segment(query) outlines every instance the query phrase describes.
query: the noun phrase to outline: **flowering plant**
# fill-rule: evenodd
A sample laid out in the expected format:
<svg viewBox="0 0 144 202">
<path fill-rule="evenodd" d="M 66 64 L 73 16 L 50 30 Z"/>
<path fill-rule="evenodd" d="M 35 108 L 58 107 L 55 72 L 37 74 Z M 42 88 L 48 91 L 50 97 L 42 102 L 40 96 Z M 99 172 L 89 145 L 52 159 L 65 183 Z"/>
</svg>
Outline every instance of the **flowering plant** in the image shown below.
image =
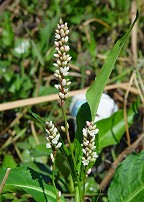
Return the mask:
<svg viewBox="0 0 144 202">
<path fill-rule="evenodd" d="M 54 180 L 54 174 L 56 157 L 56 153 L 57 149 L 64 150 L 65 152 L 65 157 L 66 157 L 70 167 L 73 167 L 73 169 L 71 168 L 74 186 L 74 196 L 76 201 L 80 201 L 84 200 L 85 190 L 85 183 L 86 177 L 90 174 L 92 165 L 94 164 L 98 156 L 96 150 L 96 146 L 95 141 L 98 130 L 95 125 L 93 121 L 86 121 L 85 126 L 82 130 L 83 138 L 81 145 L 80 157 L 79 162 L 79 166 L 83 172 L 83 178 L 84 180 L 80 180 L 82 173 L 77 168 L 77 164 L 75 156 L 74 148 L 72 144 L 76 144 L 71 142 L 69 134 L 69 130 L 67 121 L 64 107 L 66 98 L 68 93 L 68 87 L 71 83 L 67 77 L 69 72 L 69 67 L 68 65 L 72 57 L 68 53 L 71 48 L 67 45 L 68 39 L 68 35 L 69 31 L 67 23 L 63 23 L 62 19 L 60 19 L 56 29 L 55 38 L 55 44 L 57 53 L 55 55 L 56 61 L 54 65 L 56 69 L 54 74 L 58 81 L 58 84 L 55 85 L 59 92 L 58 93 L 60 100 L 60 105 L 62 108 L 63 113 L 65 122 L 65 126 L 66 127 L 62 126 L 62 130 L 66 133 L 67 140 L 69 145 L 69 151 L 60 140 L 60 134 L 57 129 L 52 122 L 46 122 L 45 127 L 47 136 L 47 140 L 46 147 L 52 149 L 52 153 L 50 155 L 52 164 L 53 180 L 53 185 L 54 185 L 58 201 L 60 197 L 60 191 L 57 190 Z M 68 153 L 72 157 L 68 159 Z M 81 186 L 83 188 L 81 191 Z"/>
<path fill-rule="evenodd" d="M 55 44 L 57 53 L 54 56 L 56 60 L 54 65 L 56 69 L 54 74 L 57 80 L 57 84 L 55 86 L 58 91 L 60 101 L 60 105 L 63 115 L 65 125 L 60 128 L 65 134 L 65 138 L 63 138 L 59 130 L 51 120 L 44 121 L 36 114 L 29 110 L 29 112 L 43 124 L 45 128 L 46 138 L 46 147 L 48 152 L 50 151 L 51 174 L 50 176 L 52 180 L 52 185 L 46 184 L 41 175 L 30 167 L 22 166 L 12 169 L 8 168 L 7 170 L 1 168 L 0 179 L 2 179 L 2 184 L 0 187 L 0 193 L 4 193 L 22 191 L 28 193 L 38 202 L 49 201 L 56 202 L 65 201 L 64 195 L 55 182 L 55 176 L 58 151 L 60 151 L 69 166 L 71 181 L 73 192 L 72 196 L 75 202 L 83 202 L 85 199 L 85 187 L 88 176 L 91 172 L 94 165 L 99 154 L 98 146 L 99 142 L 99 130 L 94 122 L 98 107 L 103 91 L 118 56 L 127 39 L 130 34 L 132 29 L 138 18 L 138 14 L 135 20 L 125 35 L 117 41 L 113 48 L 108 55 L 106 60 L 95 80 L 86 93 L 87 102 L 82 105 L 79 110 L 76 119 L 77 128 L 74 135 L 74 139 L 72 142 L 69 133 L 69 127 L 65 110 L 65 101 L 68 95 L 69 87 L 71 83 L 68 78 L 69 70 L 69 64 L 71 57 L 68 53 L 70 48 L 67 44 L 69 39 L 68 35 L 69 31 L 67 23 L 63 23 L 62 19 L 59 20 L 55 35 Z M 113 195 L 115 188 L 113 185 L 109 192 L 109 196 L 110 201 L 113 201 Z M 139 165 L 140 159 L 135 159 L 136 164 Z M 123 170 L 128 170 L 127 163 L 126 161 L 126 168 Z M 134 175 L 133 181 L 127 181 L 132 182 L 136 180 Z M 118 201 L 122 198 L 118 195 Z M 122 175 L 124 171 L 120 168 Z M 135 188 L 133 188 L 134 192 L 134 198 L 135 196 Z M 120 194 L 125 192 L 125 188 Z M 131 200 L 131 193 L 129 193 L 130 198 Z M 140 185 L 144 185 L 141 181 Z M 131 156 L 129 161 L 131 161 Z M 141 166 L 143 169 L 143 164 Z"/>
<path fill-rule="evenodd" d="M 60 19 L 55 32 L 55 44 L 57 53 L 54 55 L 56 59 L 54 65 L 56 69 L 54 74 L 58 82 L 55 86 L 58 90 L 58 94 L 60 99 L 60 105 L 62 109 L 65 125 L 60 127 L 66 135 L 68 146 L 65 145 L 60 133 L 59 134 L 58 130 L 50 120 L 50 122 L 46 122 L 45 127 L 47 136 L 47 140 L 46 147 L 51 148 L 52 152 L 50 155 L 52 166 L 52 179 L 53 185 L 55 189 L 56 197 L 57 201 L 60 201 L 61 197 L 61 192 L 56 188 L 54 176 L 55 169 L 56 155 L 58 149 L 62 152 L 69 165 L 71 173 L 74 189 L 74 198 L 76 202 L 85 201 L 85 187 L 86 179 L 91 172 L 91 170 L 95 162 L 98 157 L 98 151 L 96 142 L 98 141 L 98 134 L 99 130 L 94 122 L 98 106 L 102 93 L 117 57 L 119 52 L 130 33 L 131 30 L 134 24 L 132 26 L 123 38 L 119 40 L 113 49 L 108 56 L 108 60 L 102 68 L 99 74 L 91 87 L 87 91 L 86 95 L 87 103 L 83 104 L 80 109 L 77 116 L 77 128 L 76 133 L 74 137 L 74 141 L 72 143 L 69 134 L 69 128 L 65 111 L 65 101 L 67 97 L 69 88 L 68 88 L 71 83 L 67 77 L 69 73 L 69 64 L 71 57 L 68 53 L 71 48 L 67 45 L 69 37 L 68 38 L 69 30 L 66 22 L 64 24 L 62 19 Z M 112 54 L 116 49 L 117 54 L 110 60 Z M 117 52 L 117 48 L 119 45 L 119 51 Z M 97 92 L 97 96 L 94 96 L 95 92 Z M 87 117 L 83 115 L 87 112 Z"/>
</svg>

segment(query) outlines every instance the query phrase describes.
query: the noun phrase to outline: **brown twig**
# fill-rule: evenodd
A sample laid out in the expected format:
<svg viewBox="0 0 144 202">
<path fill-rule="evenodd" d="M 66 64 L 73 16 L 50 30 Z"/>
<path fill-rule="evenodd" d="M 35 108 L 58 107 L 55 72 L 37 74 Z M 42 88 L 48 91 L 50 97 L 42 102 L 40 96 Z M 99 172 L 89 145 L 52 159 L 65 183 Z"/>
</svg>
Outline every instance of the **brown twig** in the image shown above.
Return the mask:
<svg viewBox="0 0 144 202">
<path fill-rule="evenodd" d="M 132 59 L 128 58 L 118 57 L 117 59 L 118 61 L 129 62 L 130 64 L 131 60 Z M 107 57 L 106 55 L 101 54 L 97 54 L 96 57 L 99 57 L 97 58 L 105 60 Z"/>
<path fill-rule="evenodd" d="M 12 0 L 5 0 L 0 6 L 0 14 L 5 10 L 11 1 Z"/>
<path fill-rule="evenodd" d="M 130 146 L 131 142 L 130 144 L 130 137 L 128 124 L 127 111 L 127 101 L 129 93 L 129 91 L 134 79 L 134 73 L 135 75 L 134 71 L 133 74 L 131 76 L 127 90 L 125 94 L 124 101 L 124 116 L 125 124 L 126 134 L 128 146 Z"/>
<path fill-rule="evenodd" d="M 38 138 L 37 135 L 35 128 L 34 123 L 35 122 L 31 121 L 31 128 L 32 134 L 34 138 L 37 145 L 40 143 Z"/>
<path fill-rule="evenodd" d="M 6 172 L 2 181 L 2 182 L 0 186 L 0 194 L 1 194 L 4 186 L 6 182 L 10 172 L 11 168 L 7 168 Z"/>
<path fill-rule="evenodd" d="M 137 28 L 138 24 L 137 21 L 133 28 L 131 34 L 131 46 L 132 46 L 133 60 L 136 67 L 137 64 Z M 135 18 L 137 9 L 136 0 L 132 0 L 131 3 L 131 21 L 133 22 Z"/>
<path fill-rule="evenodd" d="M 52 95 L 36 97 L 35 98 L 31 98 L 20 100 L 15 101 L 6 103 L 0 104 L 0 111 L 10 110 L 11 109 L 27 106 L 34 105 L 45 102 L 57 100 L 59 99 L 58 94 L 52 94 Z M 127 90 L 128 86 L 128 83 L 123 83 L 125 84 L 114 84 L 106 86 L 105 90 L 109 90 L 119 88 L 124 89 L 122 90 Z M 85 88 L 85 89 L 70 91 L 68 95 L 68 97 L 69 97 L 82 93 L 87 92 L 85 91 L 89 88 Z M 132 93 L 137 95 L 139 94 L 137 90 L 138 89 L 136 89 L 132 87 L 128 90 Z"/>
<path fill-rule="evenodd" d="M 109 24 L 102 20 L 98 18 L 92 18 L 86 21 L 82 24 L 82 27 L 84 27 L 88 25 L 93 22 L 97 22 L 101 24 L 107 28 L 110 29 L 111 28 Z"/>
<path fill-rule="evenodd" d="M 112 164 L 111 168 L 109 169 L 105 177 L 102 181 L 100 185 L 100 190 L 104 191 L 107 186 L 109 183 L 115 172 L 115 170 L 119 164 L 126 156 L 130 154 L 137 149 L 140 144 L 141 144 L 144 137 L 144 134 L 142 134 L 135 142 L 124 150 Z"/>
</svg>

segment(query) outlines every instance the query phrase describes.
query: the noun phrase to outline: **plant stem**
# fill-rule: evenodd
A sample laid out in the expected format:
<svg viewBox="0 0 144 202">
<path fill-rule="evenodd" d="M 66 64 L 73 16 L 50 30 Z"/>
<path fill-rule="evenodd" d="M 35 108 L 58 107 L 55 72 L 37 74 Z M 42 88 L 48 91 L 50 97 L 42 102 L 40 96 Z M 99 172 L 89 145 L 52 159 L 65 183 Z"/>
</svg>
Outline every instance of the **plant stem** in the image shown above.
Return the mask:
<svg viewBox="0 0 144 202">
<path fill-rule="evenodd" d="M 58 194 L 57 189 L 55 183 L 55 178 L 54 174 L 55 168 L 55 160 L 54 160 L 53 164 L 52 167 L 52 183 L 54 187 L 56 194 L 56 201 L 58 202 Z M 55 159 L 56 159 L 56 151 L 54 151 L 53 156 L 54 154 L 54 159 Z"/>
<path fill-rule="evenodd" d="M 75 190 L 74 192 L 74 196 L 75 202 L 81 202 L 80 192 L 79 191 L 79 187 L 78 186 L 74 186 Z"/>
<path fill-rule="evenodd" d="M 84 170 L 83 183 L 83 189 L 82 198 L 84 202 L 85 194 L 85 190 L 86 178 L 86 169 Z"/>
<path fill-rule="evenodd" d="M 73 162 L 74 170 L 77 182 L 76 183 L 74 179 L 73 178 L 74 184 L 74 194 L 75 198 L 74 196 L 76 202 L 80 202 L 81 200 L 81 192 L 80 187 L 79 178 L 76 172 L 76 163 L 73 151 L 72 145 L 70 139 L 68 127 L 67 123 L 67 119 L 64 107 L 64 103 L 65 102 L 61 103 L 62 110 L 64 118 L 66 133 L 67 139 L 69 144 L 71 155 Z"/>
<path fill-rule="evenodd" d="M 62 110 L 64 118 L 65 126 L 67 139 L 69 144 L 70 147 L 71 145 L 71 143 L 68 129 L 67 120 L 65 111 L 64 107 L 64 103 L 62 103 L 61 106 L 62 106 Z"/>
</svg>

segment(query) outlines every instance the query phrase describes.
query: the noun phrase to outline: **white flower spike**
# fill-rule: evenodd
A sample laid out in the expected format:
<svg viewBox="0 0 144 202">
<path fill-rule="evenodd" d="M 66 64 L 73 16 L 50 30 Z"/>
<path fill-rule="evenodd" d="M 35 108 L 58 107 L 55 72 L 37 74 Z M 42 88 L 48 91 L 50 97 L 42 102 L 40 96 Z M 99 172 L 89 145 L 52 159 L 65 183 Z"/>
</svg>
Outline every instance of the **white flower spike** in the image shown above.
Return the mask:
<svg viewBox="0 0 144 202">
<path fill-rule="evenodd" d="M 62 143 L 59 141 L 60 135 L 57 129 L 52 122 L 51 120 L 50 122 L 46 122 L 45 125 L 46 134 L 46 138 L 48 142 L 46 144 L 46 148 L 50 148 L 54 151 L 55 151 L 59 148 L 61 147 Z M 51 153 L 50 157 L 51 157 L 52 162 L 54 162 L 54 157 L 52 153 Z"/>
<path fill-rule="evenodd" d="M 60 19 L 55 32 L 55 42 L 54 42 L 56 47 L 57 53 L 53 55 L 56 59 L 56 63 L 53 64 L 54 66 L 58 68 L 55 72 L 54 74 L 58 80 L 59 84 L 55 85 L 55 86 L 59 91 L 59 93 L 58 94 L 61 101 L 61 105 L 62 105 L 64 101 L 67 96 L 68 90 L 64 89 L 71 84 L 70 83 L 69 79 L 64 78 L 69 74 L 69 68 L 68 63 L 70 62 L 71 58 L 69 54 L 68 53 L 70 49 L 70 48 L 67 44 L 69 38 L 68 37 L 69 30 L 68 29 L 67 23 L 63 23 L 62 19 Z"/>
<path fill-rule="evenodd" d="M 95 137 L 99 130 L 95 127 L 97 126 L 92 122 L 87 121 L 86 123 L 86 127 L 82 129 L 83 135 L 83 136 L 82 152 L 83 152 L 82 162 L 84 166 L 88 166 L 90 162 L 95 162 L 95 161 L 98 156 L 95 150 L 96 149 L 95 142 Z"/>
</svg>

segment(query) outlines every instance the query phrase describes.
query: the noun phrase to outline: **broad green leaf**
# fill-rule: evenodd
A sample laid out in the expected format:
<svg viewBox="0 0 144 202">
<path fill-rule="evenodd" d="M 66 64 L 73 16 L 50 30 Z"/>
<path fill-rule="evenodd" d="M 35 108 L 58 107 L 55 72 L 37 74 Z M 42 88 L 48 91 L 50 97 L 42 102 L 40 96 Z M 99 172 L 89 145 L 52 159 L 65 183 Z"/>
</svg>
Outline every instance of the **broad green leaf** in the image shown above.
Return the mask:
<svg viewBox="0 0 144 202">
<path fill-rule="evenodd" d="M 43 176 L 44 176 L 45 180 L 46 178 L 46 183 L 51 183 L 51 178 L 52 178 L 50 166 L 49 166 L 46 164 L 34 162 L 23 162 L 22 161 L 21 166 L 30 168 L 34 170 Z"/>
<path fill-rule="evenodd" d="M 99 146 L 99 150 L 101 150 L 106 147 L 111 145 L 118 144 L 125 131 L 125 127 L 124 114 L 123 110 L 119 110 L 118 112 L 114 113 L 111 117 L 101 120 L 96 123 L 98 130 L 99 128 L 99 134 L 98 132 L 97 138 Z M 133 122 L 133 119 L 136 113 L 133 109 L 130 109 L 128 112 L 127 116 L 128 118 L 128 125 L 131 126 Z"/>
<path fill-rule="evenodd" d="M 14 159 L 12 155 L 6 154 L 4 157 L 4 158 L 2 166 L 4 168 L 13 168 L 17 167 L 17 164 Z"/>
<path fill-rule="evenodd" d="M 96 77 L 94 82 L 87 91 L 86 96 L 87 101 L 90 107 L 92 118 L 92 120 L 94 120 L 96 115 L 99 103 L 105 86 L 107 82 L 112 70 L 114 65 L 121 50 L 130 34 L 132 29 L 136 22 L 138 18 L 138 13 L 137 11 L 137 15 L 133 23 L 125 35 L 120 39 L 117 42 L 114 46 L 113 48 L 108 55 L 106 59 L 105 63 L 101 69 L 99 73 Z"/>
<path fill-rule="evenodd" d="M 11 170 L 5 185 L 3 189 L 2 193 L 17 192 L 25 192 L 33 196 L 34 199 L 39 202 L 43 202 L 45 201 L 52 202 L 56 202 L 56 196 L 54 188 L 50 185 L 47 185 L 43 180 L 41 176 L 37 172 L 32 169 L 27 167 L 28 168 L 21 166 L 23 167 L 20 167 L 12 169 Z M 2 181 L 6 171 L 6 169 L 0 169 L 0 181 Z M 64 201 L 63 199 L 60 201 Z"/>
<path fill-rule="evenodd" d="M 108 196 L 109 202 L 142 202 L 144 199 L 144 151 L 138 154 L 132 154 L 127 157 L 118 167 L 116 170 L 115 174 L 109 189 L 108 192 Z"/>
</svg>

